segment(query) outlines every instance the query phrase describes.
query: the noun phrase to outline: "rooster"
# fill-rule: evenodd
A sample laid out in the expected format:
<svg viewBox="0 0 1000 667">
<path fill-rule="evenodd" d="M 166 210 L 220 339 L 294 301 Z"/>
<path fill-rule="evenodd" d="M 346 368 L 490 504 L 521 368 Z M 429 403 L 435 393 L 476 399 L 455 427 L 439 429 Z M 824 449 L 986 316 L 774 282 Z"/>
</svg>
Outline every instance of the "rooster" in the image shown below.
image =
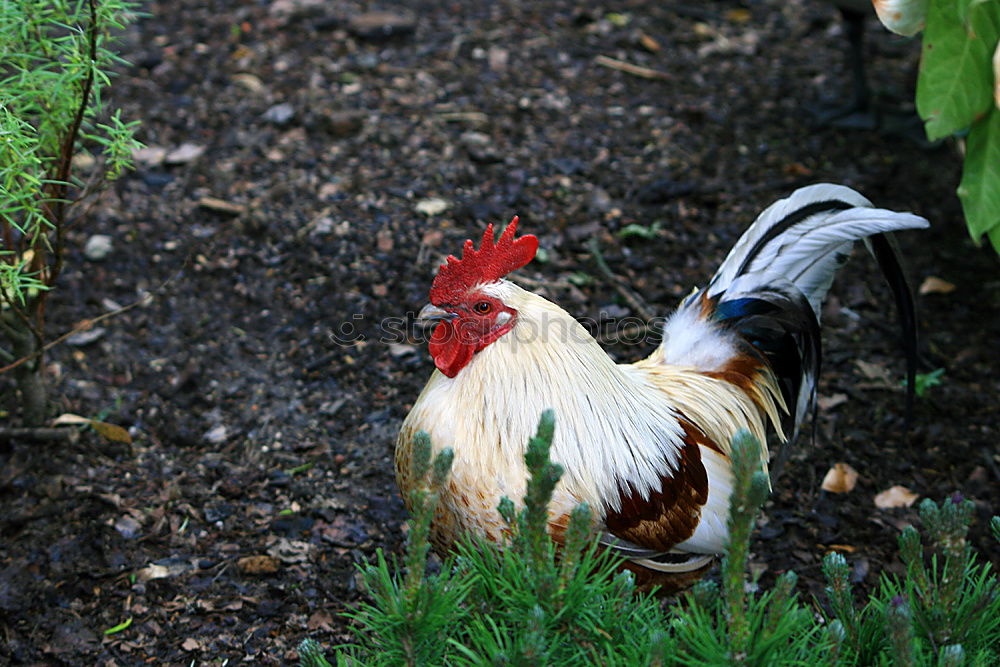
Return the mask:
<svg viewBox="0 0 1000 667">
<path fill-rule="evenodd" d="M 455 458 L 432 525 L 432 543 L 444 552 L 464 533 L 476 533 L 502 545 L 507 527 L 496 507 L 504 496 L 519 502 L 526 488 L 525 448 L 545 408 L 555 409 L 556 428 L 550 457 L 565 469 L 549 508 L 548 527 L 551 538 L 560 544 L 573 508 L 587 502 L 602 544 L 621 553 L 640 586 L 661 585 L 666 592 L 686 587 L 704 573 L 726 546 L 728 506 L 733 483 L 728 446 L 736 431 L 747 429 L 763 444 L 770 429 L 782 440 L 797 433 L 803 418 L 814 409 L 820 357 L 819 310 L 837 269 L 844 263 L 855 240 L 864 239 L 891 284 L 901 316 L 912 388 L 917 340 L 912 299 L 889 232 L 928 226 L 922 217 L 875 208 L 860 194 L 844 186 L 821 184 L 803 188 L 766 209 L 741 237 L 706 287 L 693 291 L 664 323 L 662 343 L 649 357 L 631 364 L 616 364 L 579 322 L 556 304 L 505 279 L 506 275 L 532 261 L 539 244 L 534 235 L 516 236 L 516 216 L 495 241 L 492 225 L 487 226 L 478 250 L 467 240 L 461 260 L 450 255 L 433 279 L 429 301 L 417 318 L 436 324 L 428 346 L 436 368 L 401 427 L 395 454 L 396 478 L 404 495 L 419 482 L 409 472 L 415 433 L 428 432 L 434 453 L 451 447 Z M 759 454 L 765 467 L 770 454 L 764 443 Z"/>
</svg>

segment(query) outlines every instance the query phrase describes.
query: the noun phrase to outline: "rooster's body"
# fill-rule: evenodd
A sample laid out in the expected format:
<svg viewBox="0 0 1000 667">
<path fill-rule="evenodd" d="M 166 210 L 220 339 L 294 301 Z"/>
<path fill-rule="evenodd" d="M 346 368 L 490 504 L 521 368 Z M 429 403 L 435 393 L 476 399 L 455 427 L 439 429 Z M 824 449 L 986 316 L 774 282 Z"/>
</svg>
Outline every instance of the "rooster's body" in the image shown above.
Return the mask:
<svg viewBox="0 0 1000 667">
<path fill-rule="evenodd" d="M 664 327 L 662 344 L 646 360 L 617 365 L 579 323 L 557 305 L 502 278 L 532 258 L 538 243 L 531 235 L 514 240 L 516 218 L 495 245 L 490 227 L 477 253 L 468 241 L 462 261 L 451 257 L 436 277 L 424 316 L 440 320 L 430 344 L 437 368 L 404 422 L 397 444 L 396 471 L 404 495 L 417 482 L 408 475 L 414 433 L 428 431 L 434 450 L 453 448 L 455 460 L 431 530 L 435 546 L 444 551 L 466 531 L 502 543 L 506 526 L 497 509 L 502 496 L 520 502 L 526 487 L 525 449 L 544 408 L 554 408 L 557 424 L 550 457 L 565 469 L 550 506 L 549 533 L 559 542 L 573 507 L 586 501 L 605 544 L 620 551 L 641 582 L 675 588 L 689 584 L 722 552 L 728 539 L 726 524 L 732 479 L 728 454 L 729 441 L 739 429 L 748 429 L 764 444 L 769 426 L 782 438 L 793 434 L 812 405 L 819 360 L 819 307 L 836 271 L 857 239 L 873 236 L 870 246 L 890 278 L 907 327 L 912 330 L 912 303 L 886 232 L 927 226 L 921 217 L 876 209 L 856 192 L 842 186 L 820 185 L 802 189 L 765 211 L 739 241 L 709 285 L 686 298 Z"/>
</svg>

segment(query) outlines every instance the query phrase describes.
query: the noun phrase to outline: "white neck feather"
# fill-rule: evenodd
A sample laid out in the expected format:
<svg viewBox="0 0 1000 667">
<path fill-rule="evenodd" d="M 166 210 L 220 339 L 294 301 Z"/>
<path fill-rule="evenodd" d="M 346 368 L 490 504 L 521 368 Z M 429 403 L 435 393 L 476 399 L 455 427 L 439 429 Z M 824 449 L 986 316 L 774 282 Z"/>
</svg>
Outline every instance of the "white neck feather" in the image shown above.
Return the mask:
<svg viewBox="0 0 1000 667">
<path fill-rule="evenodd" d="M 436 372 L 415 405 L 409 419 L 430 431 L 435 448 L 453 447 L 456 457 L 453 474 L 490 476 L 500 481 L 507 495 L 517 502 L 522 498 L 526 471 L 523 458 L 527 441 L 536 431 L 541 411 L 551 407 L 556 413 L 556 426 L 551 458 L 565 469 L 560 488 L 577 502 L 586 500 L 596 512 L 617 507 L 619 480 L 627 479 L 644 494 L 651 488 L 659 488 L 661 475 L 667 474 L 677 458 L 683 433 L 672 407 L 646 374 L 615 363 L 580 324 L 555 304 L 503 280 L 489 288 L 518 312 L 518 320 L 512 330 L 477 354 L 453 379 Z"/>
</svg>

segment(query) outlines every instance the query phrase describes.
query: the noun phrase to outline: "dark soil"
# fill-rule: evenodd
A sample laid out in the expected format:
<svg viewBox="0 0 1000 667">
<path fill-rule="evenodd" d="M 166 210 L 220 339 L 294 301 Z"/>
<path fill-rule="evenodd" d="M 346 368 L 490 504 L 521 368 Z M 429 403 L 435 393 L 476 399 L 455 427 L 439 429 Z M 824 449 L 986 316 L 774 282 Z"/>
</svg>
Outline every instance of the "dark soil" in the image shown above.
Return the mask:
<svg viewBox="0 0 1000 667">
<path fill-rule="evenodd" d="M 877 509 L 873 496 L 896 484 L 938 501 L 957 491 L 976 502 L 975 545 L 996 562 L 1000 555 L 986 537 L 987 518 L 1000 510 L 996 406 L 1000 379 L 997 257 L 968 240 L 956 195 L 961 159 L 952 143 L 931 149 L 881 132 L 812 127 L 808 105 L 848 95 L 842 27 L 836 10 L 818 1 L 680 4 L 629 0 L 592 10 L 569 1 L 406 2 L 415 23 L 386 33 L 350 23 L 369 3 L 310 0 L 243 2 L 154 2 L 127 35 L 123 54 L 131 63 L 115 81 L 111 102 L 142 123 L 140 139 L 153 148 L 203 147 L 198 157 L 149 155 L 98 202 L 88 223 L 74 230 L 71 264 L 49 306 L 52 334 L 151 293 L 154 301 L 102 323 L 104 334 L 90 344 L 54 348 L 48 367 L 58 412 L 99 416 L 132 432 L 132 446 L 106 441 L 90 430 L 70 444 L 10 442 L 0 472 L 0 662 L 15 664 L 292 664 L 297 643 L 309 635 L 330 646 L 348 638 L 343 614 L 359 600 L 354 564 L 401 548 L 405 514 L 393 480 L 392 451 L 396 429 L 433 367 L 420 340 L 400 338 L 402 318 L 423 306 L 437 263 L 486 224 L 519 215 L 547 253 L 519 274 L 580 318 L 639 316 L 597 267 L 587 242 L 596 237 L 608 266 L 659 314 L 709 277 L 744 227 L 770 202 L 811 181 L 850 184 L 883 207 L 918 212 L 932 221 L 932 230 L 899 238 L 916 286 L 931 275 L 955 284 L 954 292 L 920 296 L 924 372 L 945 367 L 942 383 L 917 402 L 913 424 L 904 426 L 903 369 L 890 293 L 863 252 L 842 272 L 825 313 L 825 362 L 817 429 L 796 444 L 766 510 L 753 558 L 766 577 L 794 568 L 803 593 L 821 594 L 820 558 L 832 547 L 844 550 L 863 588 L 898 567 L 894 542 L 901 527 L 916 520 L 916 508 Z M 869 21 L 867 56 L 877 97 L 890 106 L 912 100 L 918 48 Z M 847 462 L 861 474 L 857 489 L 839 496 L 820 491 L 820 481 L 834 462 Z M 114 250 L 104 262 L 86 261 L 80 248 L 95 232 L 113 236 Z M 603 66 L 594 58 L 604 55 L 666 74 L 651 80 Z M 651 349 L 648 344 L 612 347 L 618 359 L 637 359 Z M 451 207 L 432 216 L 419 213 L 417 204 L 438 197 Z M 652 239 L 617 234 L 632 223 L 656 230 Z M 225 211 L 206 196 L 237 206 Z M 130 618 L 128 629 L 103 635 Z"/>
</svg>

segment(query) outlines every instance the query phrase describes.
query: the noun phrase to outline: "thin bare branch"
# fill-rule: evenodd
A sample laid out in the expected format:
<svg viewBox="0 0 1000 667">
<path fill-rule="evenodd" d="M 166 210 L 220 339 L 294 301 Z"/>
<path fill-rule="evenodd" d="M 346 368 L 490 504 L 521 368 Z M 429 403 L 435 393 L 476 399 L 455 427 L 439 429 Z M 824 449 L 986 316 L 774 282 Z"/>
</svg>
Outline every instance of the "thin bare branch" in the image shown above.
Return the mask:
<svg viewBox="0 0 1000 667">
<path fill-rule="evenodd" d="M 65 212 L 67 203 L 66 199 L 72 161 L 73 151 L 92 92 L 94 79 L 94 70 L 92 66 L 88 71 L 81 93 L 80 103 L 61 146 L 57 173 L 55 177 L 53 222 L 56 229 L 56 246 L 54 250 L 54 262 L 50 274 L 44 278 L 50 287 L 54 284 L 63 267 L 65 246 Z M 90 23 L 88 27 L 89 57 L 91 63 L 97 62 L 98 35 L 99 29 L 97 14 L 96 0 L 89 0 Z M 47 295 L 43 293 L 39 298 L 43 305 Z M 43 307 L 40 312 L 45 312 Z"/>
<path fill-rule="evenodd" d="M 37 349 L 34 353 L 16 360 L 0 368 L 0 374 L 7 372 L 42 355 L 48 350 L 75 334 L 89 329 L 101 322 L 124 313 L 137 307 L 149 303 L 155 298 L 155 294 L 162 292 L 165 287 L 182 273 L 179 271 L 159 285 L 155 290 L 127 305 L 96 317 L 90 320 L 84 320 L 75 327 Z"/>
<path fill-rule="evenodd" d="M 6 290 L 0 288 L 0 301 L 6 303 L 12 313 L 20 320 L 35 339 L 38 346 L 42 346 L 43 338 L 42 332 L 35 325 L 32 321 L 31 314 L 24 309 Z M 19 336 L 20 332 L 13 328 L 10 324 L 4 323 L 8 334 L 14 336 Z"/>
</svg>

